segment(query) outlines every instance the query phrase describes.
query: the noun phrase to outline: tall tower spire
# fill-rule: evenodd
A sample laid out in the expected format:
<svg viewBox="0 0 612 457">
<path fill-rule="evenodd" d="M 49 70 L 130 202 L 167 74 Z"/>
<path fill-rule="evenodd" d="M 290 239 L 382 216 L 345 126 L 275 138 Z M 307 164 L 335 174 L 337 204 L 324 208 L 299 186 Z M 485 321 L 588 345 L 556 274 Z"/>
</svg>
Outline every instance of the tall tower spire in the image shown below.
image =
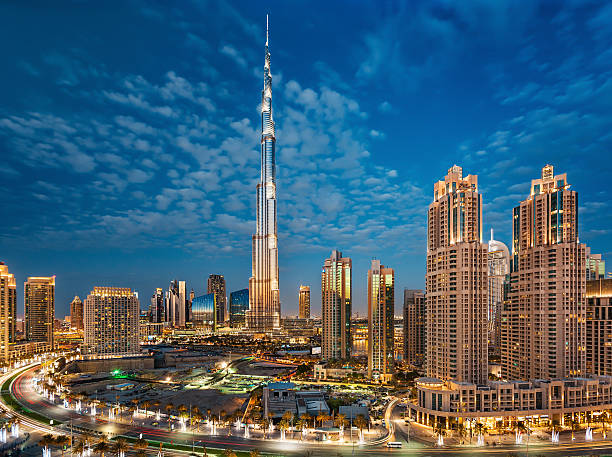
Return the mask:
<svg viewBox="0 0 612 457">
<path fill-rule="evenodd" d="M 246 313 L 246 326 L 250 331 L 267 332 L 280 328 L 280 310 L 277 235 L 277 214 L 275 166 L 275 126 L 273 118 L 272 101 L 272 79 L 270 67 L 268 16 L 267 17 L 264 74 L 261 108 L 261 177 L 257 185 L 256 216 L 256 232 L 252 238 L 252 276 L 249 281 L 249 309 Z"/>
</svg>

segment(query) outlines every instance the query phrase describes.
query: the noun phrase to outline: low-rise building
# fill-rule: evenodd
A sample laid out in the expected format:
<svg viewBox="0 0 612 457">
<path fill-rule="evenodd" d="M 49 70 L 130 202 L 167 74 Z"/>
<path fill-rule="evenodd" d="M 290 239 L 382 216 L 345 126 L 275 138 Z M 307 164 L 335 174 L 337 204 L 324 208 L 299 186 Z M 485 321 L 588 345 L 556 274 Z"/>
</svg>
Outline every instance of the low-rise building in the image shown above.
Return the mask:
<svg viewBox="0 0 612 457">
<path fill-rule="evenodd" d="M 464 382 L 444 381 L 433 378 L 420 378 L 416 379 L 417 389 L 417 401 L 409 406 L 409 415 L 419 423 L 430 426 L 440 422 L 448 428 L 454 424 L 468 420 L 476 420 L 492 428 L 499 421 L 509 422 L 525 420 L 535 424 L 545 425 L 555 422 L 561 425 L 571 416 L 582 420 L 612 408 L 612 377 L 600 376 L 591 378 L 574 378 L 527 381 L 495 381 L 482 385 Z"/>
<path fill-rule="evenodd" d="M 318 363 L 314 365 L 314 376 L 316 380 L 339 380 L 356 375 L 365 376 L 366 372 L 365 370 L 360 370 L 354 367 L 348 365 L 340 367 L 332 367 L 327 363 Z"/>
<path fill-rule="evenodd" d="M 263 392 L 264 417 L 280 418 L 288 411 L 295 415 L 301 416 L 303 414 L 307 413 L 313 416 L 317 415 L 322 412 L 327 414 L 331 413 L 327 404 L 324 393 L 320 391 L 301 391 L 296 389 L 296 384 L 289 382 L 273 382 L 264 387 Z"/>
</svg>

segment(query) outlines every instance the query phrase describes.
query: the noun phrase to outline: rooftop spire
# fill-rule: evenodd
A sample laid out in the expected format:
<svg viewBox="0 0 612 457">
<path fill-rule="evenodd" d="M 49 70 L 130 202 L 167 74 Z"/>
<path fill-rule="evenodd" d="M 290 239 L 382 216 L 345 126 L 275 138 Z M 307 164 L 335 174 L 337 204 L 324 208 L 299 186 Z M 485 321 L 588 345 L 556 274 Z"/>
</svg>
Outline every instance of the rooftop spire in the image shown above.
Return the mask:
<svg viewBox="0 0 612 457">
<path fill-rule="evenodd" d="M 269 25 L 268 14 L 266 16 L 266 46 L 268 46 L 269 29 Z"/>
</svg>

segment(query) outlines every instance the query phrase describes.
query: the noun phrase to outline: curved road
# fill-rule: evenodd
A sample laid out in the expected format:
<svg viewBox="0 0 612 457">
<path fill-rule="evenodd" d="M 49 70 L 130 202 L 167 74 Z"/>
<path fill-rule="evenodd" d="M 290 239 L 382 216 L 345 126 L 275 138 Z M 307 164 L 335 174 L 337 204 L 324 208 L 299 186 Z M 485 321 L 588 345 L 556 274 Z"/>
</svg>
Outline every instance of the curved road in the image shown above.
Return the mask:
<svg viewBox="0 0 612 457">
<path fill-rule="evenodd" d="M 191 445 L 194 441 L 197 446 L 205 446 L 209 448 L 231 448 L 237 450 L 247 450 L 256 449 L 262 452 L 280 455 L 309 455 L 314 457 L 334 455 L 351 456 L 371 456 L 386 453 L 397 455 L 450 456 L 461 454 L 467 456 L 478 454 L 495 456 L 524 455 L 528 452 L 534 455 L 598 455 L 605 452 L 612 453 L 612 442 L 598 442 L 561 445 L 547 445 L 515 446 L 477 448 L 473 447 L 434 448 L 412 440 L 408 441 L 408 435 L 400 415 L 396 411 L 397 401 L 391 402 L 385 413 L 385 419 L 390 429 L 392 439 L 403 443 L 402 449 L 389 449 L 385 447 L 384 440 L 379 441 L 376 446 L 355 446 L 324 444 L 302 443 L 292 441 L 282 442 L 245 439 L 237 436 L 213 436 L 195 433 L 188 433 L 141 426 L 112 423 L 102 419 L 86 416 L 53 404 L 33 390 L 32 377 L 37 367 L 33 367 L 20 374 L 11 384 L 11 394 L 23 406 L 56 421 L 64 422 L 63 433 L 70 433 L 69 424 L 82 429 L 137 438 L 141 434 L 146 440 Z M 37 427 L 30 418 L 25 424 Z M 38 428 L 47 428 L 47 424 L 40 424 Z"/>
</svg>

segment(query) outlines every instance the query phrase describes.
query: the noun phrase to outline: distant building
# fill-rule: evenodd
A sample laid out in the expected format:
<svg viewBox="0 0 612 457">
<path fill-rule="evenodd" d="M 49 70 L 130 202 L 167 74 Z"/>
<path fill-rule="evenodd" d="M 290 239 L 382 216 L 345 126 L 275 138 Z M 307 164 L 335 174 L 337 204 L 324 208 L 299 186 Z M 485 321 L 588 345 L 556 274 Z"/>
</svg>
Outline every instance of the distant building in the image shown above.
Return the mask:
<svg viewBox="0 0 612 457">
<path fill-rule="evenodd" d="M 46 342 L 53 348 L 53 329 L 55 314 L 55 276 L 51 277 L 29 277 L 24 284 L 24 296 L 26 331 L 26 340 L 34 342 Z"/>
<path fill-rule="evenodd" d="M 230 326 L 233 328 L 243 328 L 245 325 L 245 314 L 249 307 L 249 289 L 242 289 L 230 293 L 229 306 L 229 310 Z"/>
<path fill-rule="evenodd" d="M 288 317 L 281 319 L 282 327 L 289 337 L 307 338 L 311 337 L 315 335 L 316 331 L 314 327 L 314 321 L 311 319 Z"/>
<path fill-rule="evenodd" d="M 351 357 L 352 350 L 351 329 L 352 295 L 352 263 L 350 258 L 342 256 L 341 252 L 334 250 L 329 258 L 325 260 L 321 275 L 322 321 L 322 359 L 345 359 Z"/>
<path fill-rule="evenodd" d="M 541 178 L 532 180 L 530 195 L 513 209 L 513 241 L 509 291 L 502 318 L 502 378 L 519 380 L 548 379 L 585 376 L 586 367 L 586 308 L 585 291 L 586 247 L 578 241 L 578 193 L 570 188 L 565 174 L 554 175 L 553 165 L 546 165 L 542 170 Z"/>
<path fill-rule="evenodd" d="M 312 416 L 316 416 L 321 413 L 330 414 L 330 409 L 325 400 L 325 392 L 317 391 L 298 390 L 295 384 L 288 382 L 272 382 L 263 387 L 263 395 L 264 417 L 281 418 L 288 410 L 295 415 L 300 416 L 307 413 Z"/>
<path fill-rule="evenodd" d="M 140 354 L 139 339 L 140 328 L 139 324 L 140 305 L 135 293 L 129 288 L 105 287 L 94 287 L 84 302 L 84 344 L 86 352 L 97 356 L 118 356 Z"/>
<path fill-rule="evenodd" d="M 75 296 L 70 305 L 70 326 L 79 330 L 84 330 L 84 306 L 82 301 L 79 296 Z"/>
<path fill-rule="evenodd" d="M 586 372 L 591 375 L 601 375 L 612 376 L 612 279 L 598 279 L 586 281 Z"/>
<path fill-rule="evenodd" d="M 404 308 L 403 312 L 404 338 L 404 361 L 412 365 L 422 366 L 425 358 L 425 299 L 423 290 L 418 290 L 404 289 Z"/>
<path fill-rule="evenodd" d="M 164 301 L 164 293 L 162 288 L 156 288 L 155 293 L 151 296 L 149 311 L 150 321 L 154 323 L 162 323 L 166 321 L 166 313 Z"/>
<path fill-rule="evenodd" d="M 174 327 L 184 327 L 187 320 L 188 311 L 187 307 L 186 290 L 186 285 L 185 281 L 172 280 L 169 289 L 166 293 L 165 299 L 166 317 L 167 321 Z"/>
<path fill-rule="evenodd" d="M 604 279 L 605 277 L 605 262 L 602 258 L 602 254 L 592 254 L 589 247 L 586 248 L 586 281 Z"/>
<path fill-rule="evenodd" d="M 299 306 L 298 317 L 304 319 L 310 319 L 310 287 L 306 286 L 300 285 L 299 296 Z"/>
<path fill-rule="evenodd" d="M 427 337 L 426 356 L 427 375 L 444 380 L 451 379 L 464 382 L 483 383 L 488 377 L 487 318 L 488 299 L 487 294 L 488 247 L 482 240 L 482 197 L 478 189 L 478 177 L 474 175 L 463 176 L 462 168 L 455 165 L 449 169 L 443 180 L 434 183 L 434 200 L 429 206 L 428 215 L 426 293 L 426 333 Z"/>
<path fill-rule="evenodd" d="M 217 301 L 218 295 L 215 293 L 211 293 L 201 296 L 195 297 L 192 303 L 193 324 L 197 327 L 209 329 L 214 332 L 217 328 L 217 318 L 218 314 L 217 309 Z"/>
<path fill-rule="evenodd" d="M 368 378 L 390 382 L 394 369 L 394 270 L 381 265 L 380 260 L 371 261 L 371 267 L 368 273 Z"/>
<path fill-rule="evenodd" d="M 4 262 L 0 262 L 0 362 L 7 362 L 9 359 L 10 344 L 16 342 L 16 312 L 17 308 L 16 287 L 16 283 L 14 275 L 10 273 Z"/>
<path fill-rule="evenodd" d="M 489 351 L 492 355 L 496 356 L 498 360 L 501 355 L 500 341 L 501 335 L 501 316 L 504 304 L 506 285 L 508 278 L 510 263 L 510 257 L 508 247 L 503 243 L 493 239 L 493 231 L 491 228 L 491 238 L 488 244 L 488 309 L 487 313 L 488 329 L 488 341 Z"/>
<path fill-rule="evenodd" d="M 216 302 L 216 310 L 217 314 L 216 319 L 217 325 L 223 325 L 226 319 L 226 283 L 223 275 L 212 274 L 208 276 L 207 285 L 207 294 L 214 293 L 217 295 Z"/>
</svg>

